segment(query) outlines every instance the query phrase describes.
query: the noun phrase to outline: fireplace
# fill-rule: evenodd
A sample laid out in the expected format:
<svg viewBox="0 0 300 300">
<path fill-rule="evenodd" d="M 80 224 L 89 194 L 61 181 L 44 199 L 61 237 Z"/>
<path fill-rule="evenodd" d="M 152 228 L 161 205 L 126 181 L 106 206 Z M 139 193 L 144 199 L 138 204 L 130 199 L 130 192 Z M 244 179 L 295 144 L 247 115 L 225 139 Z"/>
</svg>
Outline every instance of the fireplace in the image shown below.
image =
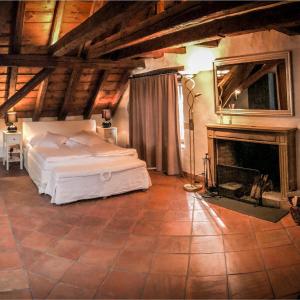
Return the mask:
<svg viewBox="0 0 300 300">
<path fill-rule="evenodd" d="M 259 176 L 268 175 L 269 189 L 279 196 L 280 206 L 286 206 L 286 196 L 288 192 L 296 189 L 296 171 L 295 128 L 274 128 L 238 125 L 207 125 L 208 135 L 208 147 L 212 170 L 212 183 L 218 187 L 221 194 L 233 198 L 246 196 L 246 199 L 250 199 L 249 195 L 254 182 Z"/>
</svg>

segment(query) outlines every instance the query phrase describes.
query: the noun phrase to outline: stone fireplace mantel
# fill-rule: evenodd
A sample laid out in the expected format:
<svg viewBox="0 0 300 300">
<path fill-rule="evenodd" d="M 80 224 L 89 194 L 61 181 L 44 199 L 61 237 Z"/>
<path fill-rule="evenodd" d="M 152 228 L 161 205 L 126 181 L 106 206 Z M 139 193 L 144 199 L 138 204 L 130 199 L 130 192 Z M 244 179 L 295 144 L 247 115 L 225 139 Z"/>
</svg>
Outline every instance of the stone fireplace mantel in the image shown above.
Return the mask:
<svg viewBox="0 0 300 300">
<path fill-rule="evenodd" d="M 280 188 L 282 200 L 286 200 L 287 194 L 290 191 L 296 190 L 297 186 L 296 159 L 296 134 L 297 128 L 276 127 L 241 125 L 235 124 L 230 125 L 220 124 L 207 124 L 208 144 L 208 153 L 211 160 L 211 164 L 212 180 L 215 185 L 216 183 L 217 151 L 217 140 L 226 140 L 275 145 L 278 145 L 279 151 Z"/>
</svg>

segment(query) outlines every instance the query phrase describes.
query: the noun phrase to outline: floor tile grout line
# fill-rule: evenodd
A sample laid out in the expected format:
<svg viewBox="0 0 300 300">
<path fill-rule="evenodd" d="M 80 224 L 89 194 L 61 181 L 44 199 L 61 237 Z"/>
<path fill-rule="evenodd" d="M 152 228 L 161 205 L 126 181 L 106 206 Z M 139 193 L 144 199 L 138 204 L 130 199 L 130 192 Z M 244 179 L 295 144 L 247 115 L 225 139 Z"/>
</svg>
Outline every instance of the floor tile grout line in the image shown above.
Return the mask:
<svg viewBox="0 0 300 300">
<path fill-rule="evenodd" d="M 58 285 L 62 282 L 63 282 L 62 279 L 69 269 L 70 270 L 76 263 L 80 263 L 79 261 L 81 257 L 84 253 L 88 251 L 88 250 L 83 253 L 81 253 L 77 259 L 73 260 L 70 261 L 74 261 L 73 262 L 68 269 L 65 270 L 65 271 L 59 279 L 55 279 L 56 282 L 55 283 L 51 289 L 49 291 L 46 297 L 44 298 L 48 298 L 51 293 L 56 287 Z M 61 256 L 57 256 L 47 252 L 46 254 L 50 256 L 56 257 L 60 257 L 61 259 Z M 73 240 L 84 244 L 88 244 L 90 242 L 84 241 L 86 242 L 75 240 Z M 70 284 L 68 284 L 75 287 L 80 288 L 80 287 Z M 80 222 L 83 217 L 83 214 L 80 218 Z M 68 233 L 67 232 L 64 236 L 64 237 L 67 236 Z M 53 282 L 53 278 L 47 277 L 48 278 L 52 280 Z M 73 229 L 75 225 L 76 226 L 75 224 L 73 227 Z M 63 239 L 62 237 L 60 240 Z M 62 258 L 66 259 L 65 257 Z M 47 251 L 49 249 L 48 247 Z"/>
<path fill-rule="evenodd" d="M 22 268 L 24 271 L 26 275 L 27 282 L 29 291 L 30 291 L 31 299 L 33 299 L 33 296 L 31 286 L 27 269 L 20 254 L 20 251 L 18 245 L 19 242 L 18 241 L 13 230 L 13 226 L 12 226 L 11 222 L 7 208 L 7 205 L 5 199 L 4 200 L 5 210 L 7 217 L 9 225 L 10 230 L 15 242 L 15 245 L 16 249 L 15 249 L 18 254 L 20 260 L 22 264 Z"/>
<path fill-rule="evenodd" d="M 224 235 L 223 230 L 221 230 L 222 234 L 221 234 L 223 246 L 223 251 L 224 251 L 223 253 L 224 257 L 225 269 L 226 275 L 225 273 L 226 279 L 226 285 L 227 297 L 228 299 L 232 299 L 232 295 L 229 284 L 229 277 L 227 265 L 227 261 L 226 257 L 225 246 Z"/>
<path fill-rule="evenodd" d="M 257 238 L 255 228 L 253 222 L 250 222 L 250 224 L 251 228 L 254 233 L 254 238 L 258 247 L 257 249 L 259 252 L 261 261 L 262 261 L 264 269 L 264 271 L 267 277 L 268 282 L 270 286 L 273 297 L 274 298 L 276 298 L 276 295 L 270 278 L 267 267 L 266 268 L 266 264 L 262 251 L 262 249 L 259 244 Z"/>
<path fill-rule="evenodd" d="M 283 226 L 284 229 L 289 239 L 290 239 L 291 243 L 294 247 L 300 256 L 300 247 L 298 248 L 295 244 L 295 240 L 288 230 L 288 228 L 291 228 L 289 227 L 285 227 Z"/>
<path fill-rule="evenodd" d="M 223 243 L 224 245 L 224 238 L 223 240 L 224 234 L 225 233 L 220 234 L 222 235 Z M 193 206 L 193 213 L 195 209 L 195 203 Z M 191 240 L 193 236 L 191 235 L 189 236 L 190 240 Z M 190 257 L 191 254 L 192 253 L 188 253 Z M 287 229 L 288 228 L 284 227 L 286 230 L 287 232 Z M 253 230 L 250 231 L 253 232 Z M 193 221 L 195 221 L 194 219 Z M 252 223 L 251 221 L 250 223 Z M 160 234 L 159 236 L 161 236 Z M 168 236 L 170 236 L 169 234 Z M 206 234 L 205 236 L 207 236 Z M 279 245 L 278 247 L 280 247 Z M 153 250 L 152 252 L 154 252 Z M 182 254 L 181 252 L 180 254 Z M 103 234 L 103 231 L 102 232 Z M 225 254 L 225 251 L 224 252 Z"/>
<path fill-rule="evenodd" d="M 193 225 L 194 221 L 195 203 L 196 201 L 193 195 L 192 197 L 194 198 L 193 201 L 192 217 L 191 224 L 189 240 L 189 248 L 188 263 L 186 275 L 185 282 L 184 298 L 187 299 L 188 299 L 188 281 L 190 276 L 191 262 L 192 252 L 191 254 L 193 236 Z M 191 192 L 189 195 L 192 194 Z M 193 194 L 194 196 L 194 193 Z"/>
<path fill-rule="evenodd" d="M 116 264 L 119 258 L 126 248 L 126 244 L 128 243 L 124 243 L 123 247 L 120 249 L 118 249 L 118 255 L 115 257 L 114 262 L 108 270 L 106 275 L 96 289 L 96 290 L 92 298 L 95 299 L 96 295 L 101 291 L 101 287 L 102 287 L 104 283 L 112 272 L 114 271 L 114 267 Z M 130 231 L 129 235 L 133 234 L 133 232 L 132 232 L 137 223 L 136 221 L 133 227 L 132 225 L 131 233 Z M 146 284 L 146 279 L 145 282 L 144 284 Z M 114 217 L 116 214 L 115 212 Z"/>
</svg>

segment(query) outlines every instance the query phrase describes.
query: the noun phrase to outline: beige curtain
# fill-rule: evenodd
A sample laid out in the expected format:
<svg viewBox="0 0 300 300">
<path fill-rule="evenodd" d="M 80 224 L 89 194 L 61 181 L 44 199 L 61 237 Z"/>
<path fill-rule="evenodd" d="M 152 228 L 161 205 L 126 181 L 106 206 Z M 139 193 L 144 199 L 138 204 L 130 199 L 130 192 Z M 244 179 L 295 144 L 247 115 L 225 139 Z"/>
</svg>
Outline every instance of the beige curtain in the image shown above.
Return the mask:
<svg viewBox="0 0 300 300">
<path fill-rule="evenodd" d="M 181 174 L 181 170 L 179 136 L 178 111 L 177 74 L 164 74 L 162 75 L 157 75 L 134 78 L 130 80 L 129 117 L 129 124 L 130 142 L 131 146 L 137 150 L 140 158 L 146 161 L 148 167 L 156 168 L 157 171 L 161 171 L 169 175 Z"/>
</svg>

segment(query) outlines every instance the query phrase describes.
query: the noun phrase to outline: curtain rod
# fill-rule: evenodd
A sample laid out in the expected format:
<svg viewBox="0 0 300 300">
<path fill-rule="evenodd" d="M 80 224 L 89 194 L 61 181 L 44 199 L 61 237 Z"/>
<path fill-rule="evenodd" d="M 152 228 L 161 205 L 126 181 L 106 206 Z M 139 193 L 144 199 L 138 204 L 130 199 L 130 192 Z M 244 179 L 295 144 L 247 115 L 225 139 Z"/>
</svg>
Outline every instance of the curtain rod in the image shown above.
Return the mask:
<svg viewBox="0 0 300 300">
<path fill-rule="evenodd" d="M 129 78 L 131 79 L 145 77 L 159 75 L 172 74 L 176 74 L 181 76 L 181 74 L 177 72 L 181 70 L 185 67 L 178 66 L 180 67 L 165 69 L 155 70 L 145 73 L 138 74 L 132 75 Z"/>
</svg>

